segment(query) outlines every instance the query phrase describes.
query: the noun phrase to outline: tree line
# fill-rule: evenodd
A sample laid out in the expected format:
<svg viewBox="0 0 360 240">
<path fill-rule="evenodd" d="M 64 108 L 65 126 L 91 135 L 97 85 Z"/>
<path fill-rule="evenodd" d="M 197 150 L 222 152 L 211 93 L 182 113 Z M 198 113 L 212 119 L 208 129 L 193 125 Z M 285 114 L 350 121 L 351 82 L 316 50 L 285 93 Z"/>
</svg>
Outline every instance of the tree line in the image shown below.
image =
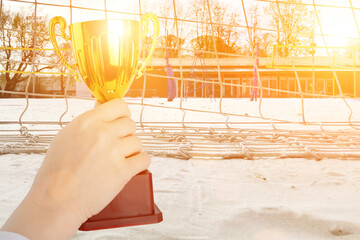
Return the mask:
<svg viewBox="0 0 360 240">
<path fill-rule="evenodd" d="M 176 7 L 178 21 L 174 21 L 175 16 L 168 18 L 161 19 L 161 25 L 164 29 L 164 33 L 160 38 L 160 47 L 155 54 L 158 57 L 163 57 L 167 47 L 170 57 L 186 56 L 194 54 L 194 50 L 203 52 L 203 57 L 215 57 L 215 50 L 219 57 L 252 56 L 256 51 L 256 46 L 259 45 L 259 56 L 266 57 L 269 53 L 269 46 L 273 44 L 290 46 L 297 45 L 309 45 L 314 39 L 314 25 L 312 20 L 314 16 L 307 6 L 301 4 L 303 0 L 286 0 L 286 4 L 273 2 L 264 7 L 254 4 L 246 10 L 246 16 L 241 9 L 223 3 L 219 0 L 214 0 L 210 2 L 206 0 L 191 0 L 189 5 L 183 6 L 180 1 Z M 166 1 L 159 11 L 159 16 L 167 16 L 174 11 L 171 1 Z M 279 56 L 285 57 L 289 55 L 289 48 L 280 48 L 276 51 Z M 304 54 L 304 52 L 296 51 L 294 55 Z"/>
<path fill-rule="evenodd" d="M 162 31 L 154 56 L 164 58 L 168 52 L 168 57 L 193 56 L 195 51 L 201 52 L 203 56 L 208 58 L 215 57 L 214 53 L 218 52 L 220 57 L 252 56 L 255 51 L 255 46 L 259 45 L 259 56 L 267 56 L 269 45 L 274 44 L 291 46 L 292 45 L 305 45 L 311 42 L 313 26 L 309 20 L 309 14 L 303 14 L 309 12 L 306 6 L 299 4 L 302 0 L 287 0 L 288 4 L 270 3 L 264 8 L 254 5 L 246 10 L 246 17 L 241 9 L 235 9 L 230 5 L 223 4 L 218 0 L 214 0 L 210 3 L 206 0 L 190 0 L 190 4 L 182 5 L 180 1 L 176 7 L 176 21 L 172 1 L 168 1 L 159 8 L 159 16 L 168 16 L 170 12 L 174 12 L 172 17 L 160 17 L 160 24 Z M 51 47 L 50 37 L 47 33 L 49 19 L 45 16 L 36 17 L 19 12 L 3 9 L 0 20 L 1 25 L 0 36 L 1 42 L 0 61 L 2 68 L 6 72 L 0 75 L 0 85 L 7 91 L 13 91 L 17 85 L 28 78 L 28 74 L 23 74 L 31 67 L 35 56 L 32 50 L 21 50 L 35 47 L 40 48 Z M 40 72 L 50 68 L 64 73 L 66 69 L 61 63 L 55 53 L 50 51 L 37 51 L 33 71 Z M 278 49 L 278 56 L 286 56 L 290 53 L 288 48 Z M 64 52 L 66 60 L 73 61 L 72 57 L 70 52 Z M 65 78 L 61 75 L 61 87 L 63 92 L 65 85 Z M 70 48 L 69 43 L 61 42 L 60 48 Z M 150 38 L 145 38 L 145 45 L 150 42 Z M 298 51 L 294 54 L 303 54 Z M 35 38 L 33 32 L 37 33 Z M 10 48 L 19 48 L 18 50 Z M 14 71 L 12 73 L 6 71 Z"/>
</svg>

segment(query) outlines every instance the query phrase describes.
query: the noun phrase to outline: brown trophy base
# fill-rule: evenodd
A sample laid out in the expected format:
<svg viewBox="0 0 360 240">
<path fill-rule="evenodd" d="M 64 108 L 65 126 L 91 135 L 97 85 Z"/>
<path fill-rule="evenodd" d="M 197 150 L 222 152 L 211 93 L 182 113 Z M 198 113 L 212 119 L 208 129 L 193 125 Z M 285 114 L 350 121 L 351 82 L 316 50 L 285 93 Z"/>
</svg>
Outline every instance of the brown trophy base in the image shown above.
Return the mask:
<svg viewBox="0 0 360 240">
<path fill-rule="evenodd" d="M 161 212 L 154 202 L 153 196 L 152 175 L 150 171 L 146 170 L 133 177 L 111 203 L 107 206 L 98 214 L 90 218 L 80 226 L 79 230 L 86 231 L 113 228 L 158 223 L 163 220 Z"/>
</svg>

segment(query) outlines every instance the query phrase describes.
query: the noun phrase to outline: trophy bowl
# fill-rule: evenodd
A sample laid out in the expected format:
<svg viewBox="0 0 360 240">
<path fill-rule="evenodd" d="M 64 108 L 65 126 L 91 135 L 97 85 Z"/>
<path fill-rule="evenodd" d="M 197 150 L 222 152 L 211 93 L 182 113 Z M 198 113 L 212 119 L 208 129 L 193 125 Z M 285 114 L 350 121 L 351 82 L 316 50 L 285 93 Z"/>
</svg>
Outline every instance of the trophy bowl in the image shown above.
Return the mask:
<svg viewBox="0 0 360 240">
<path fill-rule="evenodd" d="M 120 98 L 124 96 L 130 87 L 135 77 L 140 78 L 146 65 L 150 59 L 158 39 L 159 31 L 159 23 L 155 14 L 148 13 L 143 16 L 142 20 L 146 34 L 149 30 L 149 23 L 153 21 L 154 27 L 154 34 L 152 45 L 147 57 L 139 67 L 139 60 L 141 48 L 141 42 L 143 34 L 141 22 L 136 20 L 98 20 L 75 23 L 69 26 L 70 37 L 65 35 L 66 23 L 64 18 L 59 16 L 51 19 L 49 26 L 50 37 L 56 52 L 66 67 L 78 78 L 75 68 L 77 68 L 83 80 L 89 89 L 101 104 L 115 98 Z M 57 44 L 55 33 L 55 27 L 58 23 L 61 28 L 61 36 L 66 40 L 71 42 L 72 50 L 76 60 L 76 65 L 70 65 L 64 58 Z"/>
</svg>

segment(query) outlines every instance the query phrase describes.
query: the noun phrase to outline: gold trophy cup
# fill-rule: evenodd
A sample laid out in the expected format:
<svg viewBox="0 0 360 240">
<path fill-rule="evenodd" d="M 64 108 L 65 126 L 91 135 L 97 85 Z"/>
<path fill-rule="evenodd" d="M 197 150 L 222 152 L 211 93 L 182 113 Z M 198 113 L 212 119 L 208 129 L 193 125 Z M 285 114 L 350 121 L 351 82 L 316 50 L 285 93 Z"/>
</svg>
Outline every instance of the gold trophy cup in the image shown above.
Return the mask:
<svg viewBox="0 0 360 240">
<path fill-rule="evenodd" d="M 141 76 L 155 48 L 159 33 L 159 22 L 157 16 L 149 12 L 142 17 L 142 22 L 135 20 L 96 20 L 71 24 L 69 27 L 70 36 L 68 37 L 65 32 L 67 24 L 64 18 L 60 16 L 52 18 L 49 25 L 50 38 L 57 54 L 63 63 L 77 79 L 79 74 L 74 70 L 77 68 L 83 80 L 90 90 L 100 103 L 116 98 L 120 98 L 125 95 L 135 77 Z M 81 226 L 79 230 L 92 230 L 155 223 L 162 221 L 162 214 L 153 201 L 152 178 L 150 171 L 146 170 L 133 178 L 106 208 L 96 215 L 92 217 Z M 72 42 L 72 48 L 76 61 L 76 65 L 70 65 L 63 56 L 56 41 L 55 27 L 58 23 L 60 25 L 61 35 L 64 39 Z M 142 24 L 144 25 L 145 33 L 149 32 L 149 22 L 153 22 L 154 30 L 152 46 L 147 57 L 139 67 L 139 60 L 141 48 L 142 32 Z"/>
</svg>

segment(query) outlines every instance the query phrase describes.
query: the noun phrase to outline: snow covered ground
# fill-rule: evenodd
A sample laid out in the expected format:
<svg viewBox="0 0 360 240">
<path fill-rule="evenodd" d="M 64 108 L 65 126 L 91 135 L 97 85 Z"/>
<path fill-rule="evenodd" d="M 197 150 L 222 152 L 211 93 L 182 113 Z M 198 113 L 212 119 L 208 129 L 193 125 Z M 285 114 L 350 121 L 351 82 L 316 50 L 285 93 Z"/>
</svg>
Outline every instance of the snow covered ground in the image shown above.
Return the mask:
<svg viewBox="0 0 360 240">
<path fill-rule="evenodd" d="M 73 239 L 213 239 L 277 240 L 314 239 L 360 239 L 360 161 L 328 160 L 317 161 L 305 159 L 262 159 L 253 161 L 236 159 L 230 160 L 182 160 L 167 158 L 153 157 L 150 169 L 153 173 L 155 201 L 163 213 L 164 221 L 159 224 L 90 232 L 78 232 Z M 0 226 L 4 222 L 26 194 L 39 167 L 44 156 L 43 154 L 0 154 Z M 347 121 L 348 111 L 341 100 L 329 99 L 306 99 L 307 120 L 318 121 L 334 120 Z M 23 120 L 57 121 L 65 109 L 64 99 L 31 99 L 29 108 L 26 112 Z M 301 110 L 298 99 L 264 99 L 264 115 L 285 120 L 301 120 Z M 0 99 L 0 121 L 16 121 L 24 108 L 25 99 Z M 258 103 L 250 103 L 248 99 L 240 99 L 236 100 L 226 99 L 223 108 L 243 114 L 258 114 Z M 151 108 L 145 107 L 144 116 L 147 120 L 156 121 L 163 119 L 170 121 L 181 121 L 182 112 L 177 110 L 162 111 L 155 115 Z M 76 115 L 93 107 L 93 102 L 84 100 L 71 100 L 69 112 L 65 115 L 65 120 L 70 120 Z M 207 99 L 190 99 L 185 103 L 189 108 L 218 110 L 219 101 L 215 103 Z M 353 121 L 360 120 L 360 101 L 350 101 L 353 111 Z M 150 104 L 158 105 L 179 104 L 179 102 L 167 103 L 165 99 L 145 99 Z M 141 107 L 131 104 L 134 119 L 138 120 Z M 224 116 L 214 116 L 216 118 L 224 122 Z M 129 102 L 138 102 L 138 99 L 128 99 Z M 0 129 L 12 127 L 4 124 Z M 192 120 L 190 112 L 188 118 Z"/>
</svg>

